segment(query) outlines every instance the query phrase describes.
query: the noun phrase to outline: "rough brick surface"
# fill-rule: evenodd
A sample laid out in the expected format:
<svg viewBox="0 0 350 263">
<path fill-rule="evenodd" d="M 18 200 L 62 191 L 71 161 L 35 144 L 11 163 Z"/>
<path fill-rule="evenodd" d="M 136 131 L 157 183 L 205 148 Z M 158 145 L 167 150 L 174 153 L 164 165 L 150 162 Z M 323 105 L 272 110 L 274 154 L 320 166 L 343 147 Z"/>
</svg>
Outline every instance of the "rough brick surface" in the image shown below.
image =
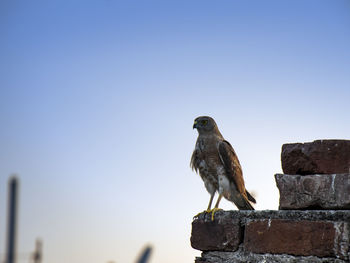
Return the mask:
<svg viewBox="0 0 350 263">
<path fill-rule="evenodd" d="M 318 174 L 350 173 L 350 140 L 317 140 L 310 143 L 302 143 L 284 144 L 282 147 L 281 159 L 283 172 L 286 174 L 299 174 L 303 175 Z"/>
<path fill-rule="evenodd" d="M 321 258 L 313 256 L 306 256 L 308 257 L 300 256 L 295 256 L 284 254 L 261 254 L 249 253 L 239 250 L 235 252 L 216 252 L 218 251 L 204 252 L 202 253 L 201 257 L 197 257 L 195 263 L 257 263 L 349 263 L 349 260 L 343 260 L 335 258 Z"/>
<path fill-rule="evenodd" d="M 227 217 L 218 217 L 216 216 L 214 221 L 207 217 L 203 220 L 197 220 L 193 221 L 192 226 L 191 244 L 193 248 L 204 251 L 216 250 L 221 251 L 236 251 L 243 238 L 241 233 L 243 233 L 238 220 Z"/>
<path fill-rule="evenodd" d="M 276 220 L 266 220 L 252 221 L 247 224 L 245 228 L 244 247 L 245 251 L 256 253 L 289 254 L 299 256 L 337 257 L 345 260 L 350 249 L 343 247 L 339 249 L 339 243 L 344 244 L 349 242 L 348 224 L 344 222 L 305 221 L 297 221 L 274 219 Z M 340 229 L 345 231 L 340 231 Z"/>
<path fill-rule="evenodd" d="M 243 210 L 237 211 L 239 210 L 224 211 L 222 210 L 215 213 L 215 221 L 224 220 L 229 223 L 238 220 L 240 221 L 240 226 L 245 225 L 249 222 L 254 220 L 277 219 L 294 220 L 298 221 L 302 220 L 317 221 L 323 221 L 350 222 L 350 210 Z M 193 223 L 198 222 L 211 222 L 210 214 L 203 213 L 198 216 L 194 218 Z M 194 232 L 192 229 L 192 233 Z"/>
<path fill-rule="evenodd" d="M 241 263 L 245 262 L 256 263 L 268 262 L 271 263 L 305 263 L 309 262 L 322 263 L 342 263 L 349 262 L 349 251 L 350 243 L 349 238 L 350 210 L 282 210 L 242 211 L 220 211 L 215 214 L 215 221 L 211 221 L 210 214 L 201 214 L 195 218 L 192 224 L 192 234 L 191 241 L 194 248 L 204 251 L 201 256 L 196 259 L 195 263 Z M 295 247 L 301 250 L 304 255 L 308 253 L 317 253 L 317 255 L 311 255 L 307 256 L 287 254 L 291 248 L 287 247 L 285 252 L 278 252 L 282 254 L 271 254 L 267 252 L 260 254 L 243 250 L 247 242 L 251 242 L 252 240 L 247 241 L 248 232 L 261 231 L 258 235 L 267 237 L 272 234 L 265 232 L 275 228 L 277 222 L 291 222 L 291 225 L 279 223 L 278 231 L 275 229 L 276 239 L 280 242 L 275 242 L 276 246 L 281 247 L 281 243 L 290 242 L 297 239 L 297 245 L 290 247 Z M 249 227 L 256 222 L 261 222 L 253 228 L 249 230 Z M 225 247 L 225 243 L 229 244 L 231 242 L 231 248 Z M 244 238 L 238 233 L 244 231 Z M 239 241 L 240 244 L 233 243 L 233 240 Z M 281 238 L 287 238 L 287 241 L 281 240 Z M 320 240 L 324 242 L 319 247 Z M 261 241 L 264 245 L 269 242 Z M 218 223 L 222 226 L 213 226 Z M 326 254 L 329 256 L 319 257 Z M 238 226 L 238 231 L 234 230 Z M 228 231 L 229 235 L 224 232 Z M 300 252 L 294 251 L 296 254 Z M 299 223 L 303 225 L 298 226 Z"/>
<path fill-rule="evenodd" d="M 275 177 L 277 186 L 280 192 L 279 209 L 350 209 L 350 174 L 334 174 L 312 175 L 307 175 L 303 176 L 299 175 L 294 175 L 276 174 Z"/>
</svg>

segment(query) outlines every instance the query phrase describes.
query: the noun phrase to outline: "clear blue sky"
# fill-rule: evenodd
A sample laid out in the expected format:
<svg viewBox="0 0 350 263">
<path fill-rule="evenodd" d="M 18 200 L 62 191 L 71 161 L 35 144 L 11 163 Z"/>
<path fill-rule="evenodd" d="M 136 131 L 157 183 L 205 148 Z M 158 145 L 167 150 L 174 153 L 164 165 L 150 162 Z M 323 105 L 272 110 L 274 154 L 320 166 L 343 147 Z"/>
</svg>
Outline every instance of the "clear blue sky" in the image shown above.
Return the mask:
<svg viewBox="0 0 350 263">
<path fill-rule="evenodd" d="M 197 134 L 192 128 L 194 118 L 200 115 L 209 115 L 215 118 L 223 135 L 235 148 L 242 165 L 247 188 L 256 194 L 259 209 L 278 209 L 278 194 L 273 175 L 281 172 L 280 150 L 283 143 L 309 141 L 328 138 L 350 139 L 349 107 L 350 89 L 350 2 L 345 0 L 237 1 L 15 1 L 0 2 L 0 123 L 0 244 L 0 252 L 4 253 L 7 179 L 11 173 L 18 173 L 21 181 L 18 253 L 33 251 L 35 239 L 40 236 L 44 243 L 44 262 L 61 263 L 133 262 L 140 249 L 148 242 L 155 247 L 151 263 L 191 262 L 199 253 L 191 248 L 189 241 L 192 217 L 207 207 L 209 197 L 199 176 L 190 170 L 189 163 Z M 222 209 L 235 209 L 233 204 L 222 200 Z"/>
</svg>

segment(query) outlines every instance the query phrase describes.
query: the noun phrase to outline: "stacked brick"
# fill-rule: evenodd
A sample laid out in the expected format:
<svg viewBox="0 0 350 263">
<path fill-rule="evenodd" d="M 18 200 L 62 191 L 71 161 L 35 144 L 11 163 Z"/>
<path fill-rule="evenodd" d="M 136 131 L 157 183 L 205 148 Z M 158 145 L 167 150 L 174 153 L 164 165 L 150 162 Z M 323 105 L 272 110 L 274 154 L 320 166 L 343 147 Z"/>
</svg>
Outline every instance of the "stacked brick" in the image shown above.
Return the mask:
<svg viewBox="0 0 350 263">
<path fill-rule="evenodd" d="M 350 141 L 340 140 L 319 140 L 311 143 L 285 144 L 282 148 L 282 167 L 284 174 L 276 174 L 275 178 L 280 194 L 279 211 L 218 211 L 213 222 L 208 214 L 202 214 L 195 218 L 192 224 L 192 230 L 191 243 L 192 247 L 202 251 L 202 256 L 196 259 L 195 263 L 209 263 L 274 262 L 278 263 L 287 262 L 329 262 L 340 263 L 349 262 L 350 244 Z"/>
<path fill-rule="evenodd" d="M 280 192 L 280 209 L 350 209 L 350 141 L 346 140 L 318 140 L 311 143 L 303 143 L 287 144 L 283 145 L 281 155 L 283 174 L 276 174 L 275 177 L 278 188 Z"/>
</svg>

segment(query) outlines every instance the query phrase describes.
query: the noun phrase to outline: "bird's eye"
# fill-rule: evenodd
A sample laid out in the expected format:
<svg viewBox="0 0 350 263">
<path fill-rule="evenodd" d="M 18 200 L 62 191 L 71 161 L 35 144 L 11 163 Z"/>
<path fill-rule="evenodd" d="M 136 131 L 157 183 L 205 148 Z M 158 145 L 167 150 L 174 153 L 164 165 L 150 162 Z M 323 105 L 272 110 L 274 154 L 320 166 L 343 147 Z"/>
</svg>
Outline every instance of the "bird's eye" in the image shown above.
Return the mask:
<svg viewBox="0 0 350 263">
<path fill-rule="evenodd" d="M 208 122 L 208 120 L 202 120 L 201 123 L 202 125 L 206 125 Z"/>
</svg>

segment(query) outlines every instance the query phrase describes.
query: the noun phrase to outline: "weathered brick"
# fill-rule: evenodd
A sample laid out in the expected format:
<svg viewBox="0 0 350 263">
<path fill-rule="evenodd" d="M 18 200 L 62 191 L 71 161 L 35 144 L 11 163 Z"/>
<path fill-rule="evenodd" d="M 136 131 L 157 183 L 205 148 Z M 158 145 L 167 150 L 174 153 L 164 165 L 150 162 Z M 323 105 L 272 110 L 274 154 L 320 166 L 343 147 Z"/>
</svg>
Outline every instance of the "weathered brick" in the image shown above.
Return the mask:
<svg viewBox="0 0 350 263">
<path fill-rule="evenodd" d="M 238 219 L 234 219 L 230 217 L 224 216 L 221 217 L 217 216 L 221 212 L 217 212 L 214 222 L 210 219 L 210 215 L 207 217 L 200 217 L 195 219 L 192 223 L 191 246 L 196 249 L 203 251 L 209 251 L 213 250 L 218 251 L 233 251 L 237 250 L 238 246 L 242 241 L 242 230 Z"/>
<path fill-rule="evenodd" d="M 195 260 L 195 263 L 211 263 L 211 262 L 206 260 L 206 259 L 199 257 L 198 256 Z"/>
<path fill-rule="evenodd" d="M 277 186 L 280 192 L 279 209 L 293 209 L 291 210 L 300 209 L 350 209 L 350 174 L 334 174 L 312 175 L 307 175 L 303 176 L 299 175 L 292 175 L 276 174 L 275 177 Z"/>
<path fill-rule="evenodd" d="M 338 257 L 336 258 L 348 259 L 349 245 L 349 224 L 344 222 L 310 221 L 304 220 L 300 221 L 273 219 L 268 220 L 261 220 L 248 222 L 245 228 L 244 243 L 244 250 L 249 252 L 258 253 L 285 254 L 289 254 L 298 256 Z"/>
<path fill-rule="evenodd" d="M 308 143 L 300 143 L 284 144 L 282 147 L 281 159 L 283 172 L 286 174 L 299 174 L 303 175 L 318 174 L 331 174 L 350 173 L 350 140 L 318 140 Z"/>
<path fill-rule="evenodd" d="M 323 258 L 312 256 L 295 256 L 284 254 L 266 254 L 246 253 L 240 249 L 234 252 L 211 251 L 202 253 L 201 257 L 196 259 L 195 263 L 349 263 L 349 260 L 342 260 L 337 258 L 333 258 L 329 257 Z"/>
</svg>

